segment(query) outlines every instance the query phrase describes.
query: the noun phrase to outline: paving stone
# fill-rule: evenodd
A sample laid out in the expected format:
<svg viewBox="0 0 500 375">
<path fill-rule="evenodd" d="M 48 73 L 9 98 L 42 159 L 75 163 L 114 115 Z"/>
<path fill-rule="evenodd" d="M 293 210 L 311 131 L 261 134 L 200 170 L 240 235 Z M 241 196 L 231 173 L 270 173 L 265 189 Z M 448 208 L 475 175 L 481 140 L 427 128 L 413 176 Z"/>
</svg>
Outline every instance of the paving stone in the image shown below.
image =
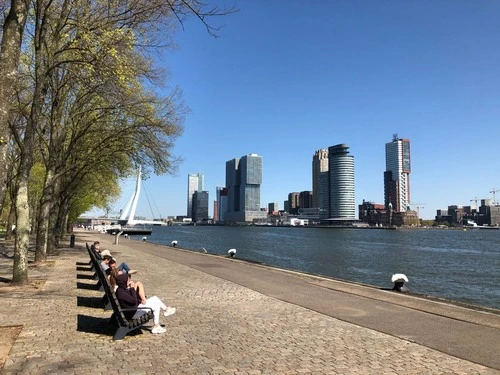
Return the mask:
<svg viewBox="0 0 500 375">
<path fill-rule="evenodd" d="M 277 300 L 231 282 L 146 253 L 140 253 L 121 248 L 116 257 L 140 270 L 133 278 L 144 282 L 148 296 L 157 295 L 168 305 L 177 307 L 176 315 L 160 319 L 168 331 L 162 335 L 152 335 L 147 329 L 138 335 L 129 335 L 122 341 L 112 341 L 113 330 L 106 327 L 111 312 L 102 309 L 78 305 L 79 300 L 103 297 L 97 290 L 77 288 L 81 284 L 95 284 L 94 280 L 77 278 L 77 274 L 90 276 L 92 272 L 76 269 L 87 262 L 88 256 L 82 241 L 90 241 L 94 238 L 92 233 L 77 234 L 77 247 L 62 250 L 52 266 L 30 268 L 30 278 L 46 277 L 46 283 L 37 291 L 6 293 L 0 293 L 0 325 L 22 325 L 23 329 L 11 350 L 3 370 L 3 374 L 111 374 L 115 373 L 144 374 L 335 374 L 500 374 L 499 371 L 448 355 L 408 341 L 355 325 L 288 303 Z M 0 261 L 0 276 L 10 278 L 12 270 L 11 259 L 3 257 Z M 110 237 L 102 235 L 104 246 L 113 250 Z"/>
</svg>

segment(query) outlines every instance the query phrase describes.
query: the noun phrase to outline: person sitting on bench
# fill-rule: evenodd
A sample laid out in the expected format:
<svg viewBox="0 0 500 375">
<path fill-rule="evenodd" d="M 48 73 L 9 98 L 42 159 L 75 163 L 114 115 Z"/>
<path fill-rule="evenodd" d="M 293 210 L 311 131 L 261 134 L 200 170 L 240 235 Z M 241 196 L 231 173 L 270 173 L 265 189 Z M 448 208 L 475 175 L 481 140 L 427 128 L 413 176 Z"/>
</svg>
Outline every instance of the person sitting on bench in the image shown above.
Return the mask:
<svg viewBox="0 0 500 375">
<path fill-rule="evenodd" d="M 100 263 L 101 267 L 106 274 L 109 275 L 111 270 L 110 266 L 110 262 L 114 262 L 116 265 L 116 261 L 109 255 L 104 255 L 102 258 L 102 262 Z M 117 268 L 126 273 L 133 274 L 138 272 L 135 270 L 130 269 L 130 267 L 125 263 L 121 263 Z"/>
<path fill-rule="evenodd" d="M 132 281 L 130 285 L 131 288 L 135 288 L 136 292 L 141 303 L 142 304 L 146 304 L 147 297 L 146 296 L 144 287 L 141 281 Z M 117 268 L 112 268 L 109 277 L 110 284 L 113 289 L 114 293 L 118 287 L 117 284 L 117 279 L 118 275 L 123 274 L 123 271 L 122 271 Z"/>
<path fill-rule="evenodd" d="M 153 316 L 154 326 L 150 333 L 164 333 L 168 331 L 160 325 L 160 311 L 163 310 L 163 315 L 167 316 L 175 314 L 175 307 L 167 307 L 157 296 L 149 297 L 143 305 L 140 300 L 135 289 L 135 285 L 128 274 L 122 273 L 116 277 L 116 284 L 118 287 L 116 290 L 116 297 L 122 309 L 148 307 L 153 310 Z M 126 319 L 135 319 L 146 313 L 147 310 L 141 310 L 140 309 L 133 311 L 124 311 Z"/>
</svg>

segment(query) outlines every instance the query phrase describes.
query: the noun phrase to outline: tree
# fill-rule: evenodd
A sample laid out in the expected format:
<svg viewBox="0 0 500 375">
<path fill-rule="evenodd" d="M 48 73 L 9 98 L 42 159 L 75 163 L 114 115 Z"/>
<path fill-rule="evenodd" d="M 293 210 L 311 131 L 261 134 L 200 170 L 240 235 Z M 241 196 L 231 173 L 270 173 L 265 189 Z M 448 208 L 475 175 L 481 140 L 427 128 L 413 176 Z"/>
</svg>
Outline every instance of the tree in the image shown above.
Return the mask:
<svg viewBox="0 0 500 375">
<path fill-rule="evenodd" d="M 14 262 L 14 282 L 27 282 L 27 255 L 31 219 L 30 214 L 30 177 L 32 167 L 39 157 L 45 168 L 45 178 L 38 213 L 36 261 L 44 261 L 47 251 L 56 246 L 64 231 L 70 215 L 75 215 L 82 192 L 88 192 L 87 179 L 107 176 L 115 181 L 129 173 L 135 165 L 140 164 L 158 174 L 169 173 L 177 162 L 170 152 L 174 140 L 180 133 L 184 109 L 176 90 L 171 97 L 161 98 L 146 88 L 159 81 L 160 73 L 152 66 L 149 52 L 161 25 L 170 25 L 174 19 L 182 23 L 185 16 L 193 15 L 201 20 L 213 35 L 215 30 L 206 23 L 206 17 L 225 14 L 231 11 L 220 11 L 216 8 L 209 9 L 205 3 L 197 0 L 137 0 L 133 1 L 35 0 L 33 4 L 33 21 L 29 26 L 30 34 L 24 44 L 32 50 L 25 78 L 32 81 L 24 86 L 31 90 L 23 107 L 24 116 L 18 116 L 10 128 L 18 154 L 14 190 L 17 231 Z M 118 164 L 110 168 L 109 159 Z"/>
<path fill-rule="evenodd" d="M 12 100 L 12 96 L 17 74 L 17 69 L 19 62 L 22 39 L 28 11 L 28 7 L 27 0 L 11 0 L 9 11 L 3 25 L 3 29 L 2 38 L 0 46 L 0 213 L 2 210 L 2 204 L 6 188 L 7 170 L 8 172 L 7 154 L 10 135 L 8 124 Z"/>
</svg>

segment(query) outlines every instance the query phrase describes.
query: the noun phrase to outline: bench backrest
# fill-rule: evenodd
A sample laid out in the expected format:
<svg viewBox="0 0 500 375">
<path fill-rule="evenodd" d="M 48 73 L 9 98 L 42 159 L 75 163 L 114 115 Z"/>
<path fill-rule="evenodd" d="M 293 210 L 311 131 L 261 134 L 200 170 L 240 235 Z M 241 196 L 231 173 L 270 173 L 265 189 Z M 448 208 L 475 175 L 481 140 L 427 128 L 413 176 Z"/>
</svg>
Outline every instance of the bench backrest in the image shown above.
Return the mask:
<svg viewBox="0 0 500 375">
<path fill-rule="evenodd" d="M 88 252 L 96 273 L 113 310 L 115 316 L 118 320 L 120 325 L 128 325 L 129 321 L 127 320 L 114 291 L 112 286 L 110 284 L 107 276 L 101 266 L 94 253 L 90 248 L 86 242 L 86 245 Z"/>
</svg>

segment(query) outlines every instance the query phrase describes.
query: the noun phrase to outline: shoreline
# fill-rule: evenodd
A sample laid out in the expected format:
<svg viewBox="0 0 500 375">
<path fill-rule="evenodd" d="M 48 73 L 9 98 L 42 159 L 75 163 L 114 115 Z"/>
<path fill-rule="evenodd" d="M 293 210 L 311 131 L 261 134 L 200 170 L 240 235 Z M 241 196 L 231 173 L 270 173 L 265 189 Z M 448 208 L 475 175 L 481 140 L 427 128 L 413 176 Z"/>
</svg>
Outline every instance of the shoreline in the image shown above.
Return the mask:
<svg viewBox="0 0 500 375">
<path fill-rule="evenodd" d="M 337 278 L 331 276 L 303 271 L 284 268 L 272 265 L 267 263 L 239 257 L 233 258 L 223 254 L 205 253 L 199 250 L 175 246 L 175 247 L 162 243 L 143 241 L 133 238 L 129 238 L 133 241 L 140 243 L 147 243 L 152 245 L 166 248 L 172 250 L 179 250 L 190 253 L 199 254 L 225 259 L 229 259 L 246 263 L 251 265 L 255 265 L 290 273 L 302 274 L 306 276 L 315 277 L 330 280 L 333 282 L 348 284 L 380 291 L 389 292 L 397 296 L 406 296 L 424 299 L 433 302 L 449 304 L 454 306 L 492 314 L 500 316 L 500 310 L 493 307 L 478 305 L 446 298 L 411 292 L 407 293 L 401 293 L 392 291 L 392 289 L 380 287 L 376 285 L 353 281 L 345 279 Z"/>
</svg>

